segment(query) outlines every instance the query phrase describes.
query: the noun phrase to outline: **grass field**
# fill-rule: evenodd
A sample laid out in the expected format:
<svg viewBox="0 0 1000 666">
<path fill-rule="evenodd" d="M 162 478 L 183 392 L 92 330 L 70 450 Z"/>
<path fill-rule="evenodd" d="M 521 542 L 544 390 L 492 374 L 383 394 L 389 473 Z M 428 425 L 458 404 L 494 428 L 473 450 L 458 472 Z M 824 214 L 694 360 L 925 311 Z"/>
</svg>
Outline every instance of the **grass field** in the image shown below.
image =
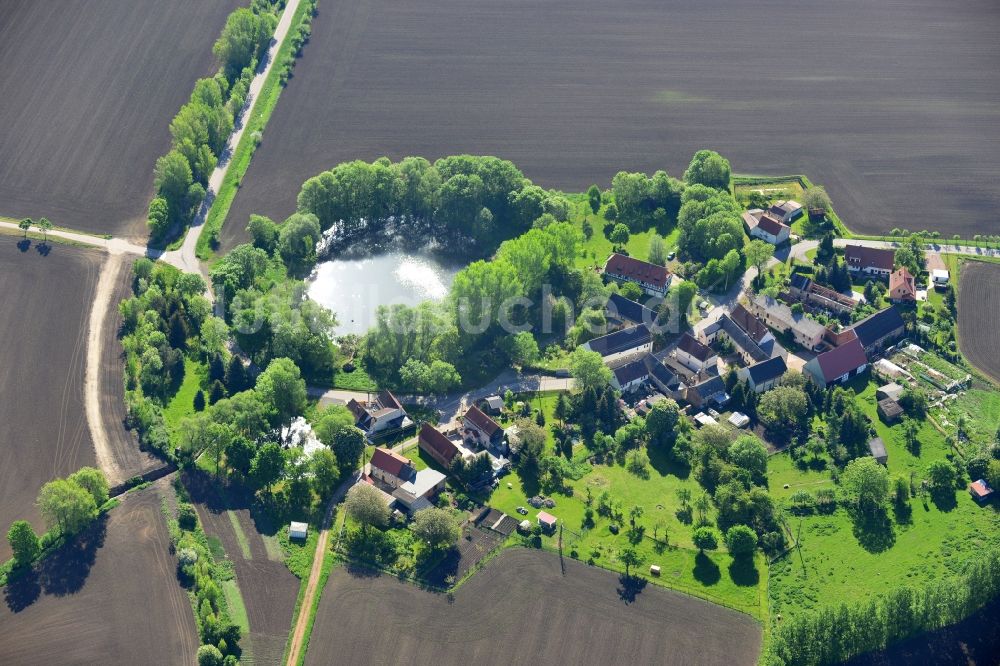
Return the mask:
<svg viewBox="0 0 1000 666">
<path fill-rule="evenodd" d="M 829 515 L 788 516 L 789 526 L 801 547 L 771 564 L 770 592 L 772 616 L 784 616 L 838 602 L 860 600 L 889 587 L 943 578 L 958 571 L 963 563 L 983 548 L 1000 547 L 1000 516 L 994 507 L 978 507 L 963 490 L 956 489 L 952 500 L 937 501 L 919 496 L 911 500 L 909 514 L 890 511 L 891 520 L 877 529 L 858 530 L 845 507 Z M 945 458 L 951 451 L 943 435 L 926 420 L 919 431 L 920 448 L 916 455 L 906 448 L 902 425 L 887 426 L 878 419 L 875 410 L 875 382 L 855 384 L 860 390 L 858 401 L 887 447 L 889 474 L 924 479 L 927 465 L 933 460 Z M 769 464 L 769 481 L 772 493 L 779 500 L 798 490 L 810 490 L 834 486 L 828 472 L 801 471 L 785 453 L 773 456 Z"/>
<path fill-rule="evenodd" d="M 14 519 L 29 519 L 40 534 L 45 528 L 34 502 L 41 486 L 54 477 L 67 475 L 84 465 L 95 465 L 95 455 L 84 412 L 83 389 L 88 317 L 102 254 L 53 244 L 46 256 L 37 252 L 34 244 L 22 253 L 15 238 L 0 236 L 0 283 L 5 291 L 0 307 L 0 336 L 6 343 L 0 356 L 0 525 L 4 531 Z M 0 541 L 0 561 L 10 557 L 10 547 L 5 538 Z"/>
<path fill-rule="evenodd" d="M 943 235 L 984 233 L 983 211 L 1000 208 L 1000 191 L 993 185 L 1000 155 L 994 139 L 1000 116 L 992 91 L 1000 89 L 1000 72 L 993 37 L 1000 28 L 1000 15 L 983 3 L 958 10 L 947 0 L 930 0 L 901 16 L 889 0 L 807 4 L 783 0 L 761 7 L 744 3 L 568 0 L 543 3 L 515 0 L 484 4 L 450 0 L 420 5 L 396 0 L 321 5 L 308 47 L 276 109 L 231 210 L 224 247 L 238 241 L 251 212 L 283 219 L 292 212 L 302 181 L 344 160 L 423 155 L 430 159 L 456 153 L 493 154 L 513 161 L 536 183 L 570 192 L 584 191 L 592 182 L 606 188 L 617 170 L 663 170 L 680 177 L 694 151 L 710 147 L 729 157 L 736 172 L 767 174 L 805 173 L 827 188 L 844 223 L 857 232 L 875 234 L 896 227 L 939 229 Z M 746 36 L 768 34 L 778 23 L 803 46 L 791 57 L 758 47 Z M 893 63 L 890 75 L 871 62 Z"/>
<path fill-rule="evenodd" d="M 761 640 L 760 627 L 747 616 L 686 596 L 647 586 L 632 597 L 613 574 L 569 560 L 562 572 L 557 555 L 516 548 L 501 555 L 454 592 L 454 597 L 427 592 L 387 576 L 353 575 L 343 566 L 333 569 L 318 609 L 306 664 L 433 663 L 442 665 L 530 663 L 534 664 L 691 663 L 755 664 Z M 392 628 L 392 641 L 370 630 L 375 623 Z"/>
<path fill-rule="evenodd" d="M 217 67 L 211 48 L 236 0 L 206 3 L 195 0 L 117 2 L 113 0 L 73 0 L 54 4 L 17 0 L 0 6 L 0 90 L 4 90 L 0 115 L 0 213 L 14 217 L 47 217 L 56 225 L 97 233 L 144 237 L 146 209 L 153 190 L 153 170 L 156 159 L 170 148 L 169 123 L 190 94 L 196 78 L 213 75 Z"/>
<path fill-rule="evenodd" d="M 160 491 L 155 487 L 132 493 L 80 539 L 43 562 L 37 575 L 25 577 L 4 589 L 4 603 L 0 611 L 0 664 L 99 663 L 195 663 L 198 636 L 189 599 L 176 578 L 176 559 L 171 554 L 167 528 L 160 507 Z"/>
</svg>

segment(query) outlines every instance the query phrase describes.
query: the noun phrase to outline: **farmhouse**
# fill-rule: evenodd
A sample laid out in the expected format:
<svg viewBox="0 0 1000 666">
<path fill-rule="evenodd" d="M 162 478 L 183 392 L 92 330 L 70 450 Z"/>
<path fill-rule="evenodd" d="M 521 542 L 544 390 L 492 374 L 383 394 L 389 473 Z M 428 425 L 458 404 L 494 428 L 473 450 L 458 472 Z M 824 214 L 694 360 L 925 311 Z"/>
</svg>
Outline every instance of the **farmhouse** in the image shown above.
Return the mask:
<svg viewBox="0 0 1000 666">
<path fill-rule="evenodd" d="M 749 303 L 749 309 L 769 326 L 784 333 L 790 333 L 796 343 L 811 350 L 817 349 L 821 346 L 826 329 L 822 324 L 801 314 L 792 313 L 791 308 L 776 300 L 763 294 L 758 294 Z"/>
<path fill-rule="evenodd" d="M 755 393 L 761 393 L 774 387 L 788 369 L 783 358 L 778 356 L 769 359 L 738 370 L 737 375 L 740 380 L 745 380 Z"/>
<path fill-rule="evenodd" d="M 613 253 L 606 262 L 603 272 L 605 276 L 620 283 L 634 283 L 640 286 L 647 294 L 662 297 L 666 294 L 671 282 L 671 273 L 664 267 L 617 253 Z"/>
<path fill-rule="evenodd" d="M 701 408 L 702 406 L 712 404 L 718 406 L 723 407 L 729 402 L 729 396 L 726 390 L 725 383 L 721 377 L 715 376 L 693 386 L 687 388 L 685 394 L 684 399 L 695 408 Z"/>
<path fill-rule="evenodd" d="M 970 494 L 977 503 L 985 503 L 991 498 L 994 493 L 994 491 L 983 478 L 973 482 L 969 486 L 969 490 Z"/>
<path fill-rule="evenodd" d="M 585 349 L 599 353 L 607 365 L 612 366 L 652 351 L 652 337 L 648 329 L 643 326 L 633 326 L 591 340 L 582 345 Z"/>
<path fill-rule="evenodd" d="M 386 433 L 406 428 L 413 425 L 398 399 L 389 391 L 380 391 L 374 401 L 362 402 L 352 399 L 346 405 L 353 415 L 357 426 L 366 433 L 369 439 L 380 433 Z"/>
<path fill-rule="evenodd" d="M 611 385 L 617 390 L 625 392 L 635 389 L 642 385 L 649 379 L 650 373 L 649 368 L 644 359 L 639 359 L 622 366 L 615 368 L 612 373 Z"/>
<path fill-rule="evenodd" d="M 879 464 L 886 465 L 888 456 L 883 440 L 878 437 L 876 437 L 869 440 L 868 447 L 871 455 Z"/>
<path fill-rule="evenodd" d="M 803 303 L 819 307 L 840 314 L 851 312 L 856 307 L 857 303 L 853 298 L 816 283 L 811 279 L 799 273 L 795 273 L 790 277 L 789 296 Z"/>
<path fill-rule="evenodd" d="M 741 215 L 748 235 L 765 241 L 771 244 L 776 245 L 787 242 L 790 236 L 790 227 L 769 211 L 766 212 L 760 209 L 750 209 Z"/>
<path fill-rule="evenodd" d="M 856 323 L 848 330 L 853 330 L 867 354 L 876 353 L 902 336 L 905 329 L 905 323 L 896 307 L 891 306 Z"/>
<path fill-rule="evenodd" d="M 463 453 L 459 446 L 444 434 L 435 428 L 430 423 L 424 422 L 421 427 L 418 437 L 418 447 L 429 455 L 439 464 L 447 470 L 456 457 L 462 457 Z"/>
<path fill-rule="evenodd" d="M 635 301 L 626 298 L 618 294 L 611 294 L 606 305 L 606 319 L 626 324 L 649 326 L 655 322 L 656 316 L 653 310 Z"/>
<path fill-rule="evenodd" d="M 414 479 L 416 475 L 416 469 L 413 462 L 404 456 L 382 447 L 377 447 L 373 452 L 370 462 L 366 465 L 365 474 L 381 484 L 394 489 Z"/>
<path fill-rule="evenodd" d="M 914 277 L 904 265 L 891 273 L 889 277 L 889 288 L 888 297 L 894 302 L 914 302 L 916 299 L 916 285 Z"/>
<path fill-rule="evenodd" d="M 730 314 L 723 314 L 715 321 L 700 330 L 699 335 L 703 343 L 710 344 L 721 336 L 725 336 L 731 341 L 745 363 L 750 364 L 766 360 L 770 357 L 773 351 L 775 338 L 766 325 L 739 303 Z"/>
<path fill-rule="evenodd" d="M 682 386 L 680 379 L 668 368 L 654 356 L 648 353 L 643 359 L 649 373 L 649 378 L 653 385 L 666 396 L 677 398 L 680 397 Z"/>
<path fill-rule="evenodd" d="M 844 249 L 846 266 L 850 272 L 883 277 L 888 277 L 893 270 L 895 254 L 895 250 L 886 248 L 876 248 L 853 244 L 847 244 Z"/>
<path fill-rule="evenodd" d="M 446 477 L 443 473 L 428 468 L 418 471 L 412 479 L 402 484 L 392 492 L 392 496 L 402 504 L 411 515 L 423 509 L 433 507 L 432 500 L 438 493 L 444 489 Z"/>
<path fill-rule="evenodd" d="M 803 208 L 801 204 L 793 200 L 782 200 L 774 203 L 768 208 L 768 213 L 785 224 L 789 224 L 803 214 Z"/>
<path fill-rule="evenodd" d="M 803 370 L 820 386 L 827 387 L 837 383 L 846 383 L 849 379 L 862 373 L 867 367 L 867 358 L 864 349 L 859 340 L 855 338 L 840 346 L 820 354 L 806 363 Z"/>
<path fill-rule="evenodd" d="M 685 366 L 696 372 L 700 372 L 708 368 L 714 367 L 717 363 L 718 358 L 716 353 L 708 346 L 700 342 L 688 333 L 684 333 L 679 340 L 675 353 L 676 359 Z"/>
<path fill-rule="evenodd" d="M 432 469 L 425 469 L 418 471 L 412 461 L 388 449 L 377 447 L 373 453 L 371 460 L 365 467 L 365 474 L 375 487 L 387 493 L 390 505 L 397 500 L 411 514 L 421 509 L 431 506 L 430 500 L 444 487 L 446 475 Z"/>
<path fill-rule="evenodd" d="M 489 416 L 475 406 L 471 406 L 466 412 L 463 418 L 463 434 L 466 439 L 470 439 L 487 448 L 494 448 L 500 445 L 504 436 L 503 428 Z"/>
</svg>

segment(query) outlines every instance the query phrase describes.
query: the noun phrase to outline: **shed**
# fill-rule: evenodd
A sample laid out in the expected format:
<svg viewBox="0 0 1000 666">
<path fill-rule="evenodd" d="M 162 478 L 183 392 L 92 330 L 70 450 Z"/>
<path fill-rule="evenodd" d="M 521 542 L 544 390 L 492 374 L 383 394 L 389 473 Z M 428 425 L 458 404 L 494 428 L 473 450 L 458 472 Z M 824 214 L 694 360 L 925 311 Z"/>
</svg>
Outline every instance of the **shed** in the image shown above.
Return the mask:
<svg viewBox="0 0 1000 666">
<path fill-rule="evenodd" d="M 554 531 L 557 524 L 557 518 L 554 516 L 544 511 L 540 511 L 537 515 L 537 521 L 543 530 L 549 532 Z"/>
<path fill-rule="evenodd" d="M 658 565 L 651 565 L 650 568 L 650 574 L 654 576 L 659 576 L 661 572 L 661 567 Z"/>
<path fill-rule="evenodd" d="M 868 441 L 868 446 L 871 454 L 877 462 L 886 466 L 888 455 L 883 441 L 880 437 L 876 437 Z"/>
<path fill-rule="evenodd" d="M 707 425 L 717 425 L 717 421 L 709 415 L 702 412 L 700 412 L 693 417 L 696 424 L 699 427 Z"/>
<path fill-rule="evenodd" d="M 876 394 L 877 400 L 890 399 L 898 401 L 905 389 L 899 383 L 892 382 L 879 387 Z"/>
<path fill-rule="evenodd" d="M 994 491 L 983 478 L 969 484 L 969 491 L 974 500 L 979 503 L 984 503 L 992 497 Z"/>
<path fill-rule="evenodd" d="M 288 534 L 290 539 L 301 539 L 305 540 L 307 538 L 308 524 L 304 522 L 291 521 Z"/>
<path fill-rule="evenodd" d="M 531 529 L 531 524 L 529 520 L 525 519 L 520 522 L 518 526 L 518 530 L 523 533 L 528 533 Z"/>
<path fill-rule="evenodd" d="M 950 277 L 949 271 L 942 269 L 933 269 L 931 274 L 932 280 L 932 284 L 935 286 L 943 286 L 948 284 Z"/>
<path fill-rule="evenodd" d="M 887 423 L 892 423 L 898 420 L 903 414 L 903 409 L 896 400 L 889 398 L 878 400 L 877 407 L 877 412 L 881 419 Z"/>
<path fill-rule="evenodd" d="M 750 419 L 747 415 L 740 412 L 734 412 L 728 419 L 729 423 L 738 428 L 743 428 L 750 424 Z"/>
<path fill-rule="evenodd" d="M 499 414 L 502 410 L 504 403 L 500 396 L 493 395 L 485 398 L 482 402 L 484 408 L 488 413 L 495 414 Z"/>
</svg>

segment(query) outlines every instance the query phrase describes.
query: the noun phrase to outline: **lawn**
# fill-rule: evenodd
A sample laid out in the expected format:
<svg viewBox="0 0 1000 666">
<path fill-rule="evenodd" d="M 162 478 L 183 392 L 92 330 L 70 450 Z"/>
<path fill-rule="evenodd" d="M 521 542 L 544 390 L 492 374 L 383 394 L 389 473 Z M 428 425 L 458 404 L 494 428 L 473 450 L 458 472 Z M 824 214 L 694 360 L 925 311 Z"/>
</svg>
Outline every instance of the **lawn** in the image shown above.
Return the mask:
<svg viewBox="0 0 1000 666">
<path fill-rule="evenodd" d="M 870 530 L 857 530 L 848 511 L 843 507 L 828 515 L 788 516 L 788 525 L 801 547 L 771 564 L 770 601 L 774 616 L 786 615 L 844 601 L 857 601 L 896 585 L 923 583 L 956 573 L 964 562 L 985 547 L 1000 547 L 997 509 L 977 506 L 963 490 L 955 489 L 954 501 L 925 499 L 919 496 L 910 500 L 908 512 L 889 511 L 890 521 Z M 857 400 L 887 447 L 889 475 L 913 476 L 918 484 L 931 460 L 944 459 L 951 451 L 943 435 L 929 420 L 922 423 L 919 433 L 920 449 L 912 453 L 906 448 L 902 424 L 887 426 L 877 418 L 875 400 L 876 383 L 862 379 L 851 386 L 859 391 Z M 784 452 L 770 458 L 769 479 L 772 495 L 780 501 L 797 490 L 834 486 L 828 471 L 800 470 Z M 969 409 L 982 409 L 992 421 L 1000 419 L 1000 397 L 981 391 L 968 393 L 959 400 Z"/>
<path fill-rule="evenodd" d="M 164 420 L 173 441 L 177 427 L 181 420 L 194 414 L 195 410 L 193 404 L 195 396 L 207 377 L 207 368 L 204 364 L 185 356 L 184 363 L 184 376 L 181 384 L 174 395 L 170 399 L 163 411 Z"/>
</svg>

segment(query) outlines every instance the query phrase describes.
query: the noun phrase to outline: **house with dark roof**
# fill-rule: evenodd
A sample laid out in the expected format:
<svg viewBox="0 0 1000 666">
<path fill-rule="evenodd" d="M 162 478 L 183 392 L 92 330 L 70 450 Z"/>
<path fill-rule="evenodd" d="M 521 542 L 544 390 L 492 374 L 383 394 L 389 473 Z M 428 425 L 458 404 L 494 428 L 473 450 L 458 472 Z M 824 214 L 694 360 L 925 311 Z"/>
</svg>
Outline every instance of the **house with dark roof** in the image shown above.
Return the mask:
<svg viewBox="0 0 1000 666">
<path fill-rule="evenodd" d="M 901 266 L 900 268 L 892 272 L 889 277 L 889 288 L 888 297 L 894 302 L 915 302 L 916 298 L 916 285 L 914 276 L 908 270 L 905 266 Z"/>
<path fill-rule="evenodd" d="M 791 231 L 790 227 L 779 218 L 769 211 L 764 211 L 760 209 L 751 209 L 742 214 L 743 223 L 747 233 L 751 237 L 760 239 L 773 245 L 778 245 L 789 240 Z"/>
<path fill-rule="evenodd" d="M 877 353 L 903 336 L 905 329 L 905 323 L 900 313 L 893 305 L 856 323 L 851 327 L 867 354 Z"/>
<path fill-rule="evenodd" d="M 893 271 L 895 254 L 895 250 L 890 248 L 877 248 L 854 244 L 847 244 L 844 249 L 846 266 L 850 272 L 887 277 Z"/>
<path fill-rule="evenodd" d="M 639 359 L 618 367 L 613 370 L 611 384 L 617 390 L 624 392 L 636 389 L 644 384 L 649 378 L 649 369 L 644 360 Z"/>
<path fill-rule="evenodd" d="M 878 399 L 877 406 L 877 414 L 887 424 L 893 423 L 901 418 L 904 411 L 896 399 L 889 398 Z"/>
<path fill-rule="evenodd" d="M 463 435 L 465 439 L 471 439 L 486 448 L 493 448 L 499 446 L 503 439 L 504 431 L 500 425 L 477 407 L 473 405 L 468 409 L 463 417 Z"/>
<path fill-rule="evenodd" d="M 606 319 L 626 324 L 649 326 L 655 322 L 656 315 L 653 310 L 637 302 L 615 293 L 610 295 L 605 309 Z"/>
<path fill-rule="evenodd" d="M 452 462 L 456 457 L 462 457 L 462 452 L 458 445 L 426 421 L 421 427 L 418 437 L 418 446 L 445 469 L 449 469 Z"/>
<path fill-rule="evenodd" d="M 746 365 L 767 360 L 773 354 L 775 339 L 769 328 L 739 303 L 730 314 L 723 314 L 714 322 L 701 329 L 698 335 L 703 343 L 711 344 L 721 337 L 729 338 Z"/>
<path fill-rule="evenodd" d="M 857 306 L 857 302 L 851 297 L 816 283 L 808 277 L 799 273 L 793 273 L 790 279 L 788 294 L 792 298 L 804 303 L 825 309 L 838 314 L 851 312 Z"/>
<path fill-rule="evenodd" d="M 859 340 L 855 338 L 836 348 L 819 354 L 804 365 L 804 373 L 811 377 L 820 386 L 827 387 L 837 383 L 845 383 L 854 377 L 864 372 L 868 364 L 864 348 Z"/>
<path fill-rule="evenodd" d="M 787 370 L 787 366 L 784 359 L 779 355 L 764 361 L 742 368 L 737 371 L 738 378 L 745 381 L 757 393 L 761 393 L 775 387 Z"/>
<path fill-rule="evenodd" d="M 715 366 L 718 358 L 716 352 L 710 347 L 699 341 L 689 333 L 684 333 L 678 343 L 674 355 L 678 362 L 696 372 Z"/>
<path fill-rule="evenodd" d="M 718 376 L 714 376 L 686 389 L 684 399 L 695 408 L 701 408 L 704 406 L 713 406 L 724 407 L 729 401 L 729 396 L 726 390 L 725 383 L 722 378 Z"/>
<path fill-rule="evenodd" d="M 648 294 L 663 297 L 669 288 L 671 280 L 671 274 L 665 267 L 636 259 L 632 257 L 617 253 L 613 253 L 607 260 L 603 270 L 605 276 L 620 283 L 634 283 L 638 285 Z"/>
<path fill-rule="evenodd" d="M 683 386 L 678 376 L 654 356 L 648 353 L 643 359 L 648 371 L 650 380 L 657 389 L 665 395 L 674 398 L 679 397 Z"/>
<path fill-rule="evenodd" d="M 585 349 L 599 353 L 602 357 L 606 365 L 613 366 L 651 352 L 652 348 L 652 336 L 649 330 L 644 326 L 633 326 L 591 340 L 581 345 Z"/>
<path fill-rule="evenodd" d="M 399 400 L 390 391 L 380 391 L 375 400 L 365 402 L 352 399 L 347 403 L 347 407 L 354 417 L 356 425 L 371 439 L 381 433 L 396 431 L 412 426 L 413 424 Z"/>
<path fill-rule="evenodd" d="M 415 478 L 416 470 L 414 463 L 407 458 L 389 449 L 377 447 L 374 451 L 365 471 L 366 475 L 386 486 L 394 489 Z"/>
<path fill-rule="evenodd" d="M 792 200 L 779 200 L 772 204 L 768 209 L 768 213 L 785 224 L 789 224 L 803 214 L 803 207 L 799 202 Z"/>
</svg>

